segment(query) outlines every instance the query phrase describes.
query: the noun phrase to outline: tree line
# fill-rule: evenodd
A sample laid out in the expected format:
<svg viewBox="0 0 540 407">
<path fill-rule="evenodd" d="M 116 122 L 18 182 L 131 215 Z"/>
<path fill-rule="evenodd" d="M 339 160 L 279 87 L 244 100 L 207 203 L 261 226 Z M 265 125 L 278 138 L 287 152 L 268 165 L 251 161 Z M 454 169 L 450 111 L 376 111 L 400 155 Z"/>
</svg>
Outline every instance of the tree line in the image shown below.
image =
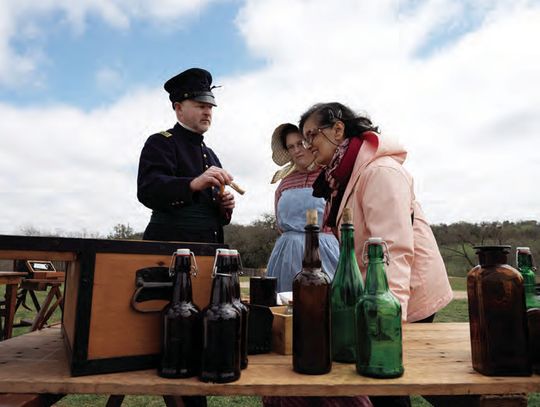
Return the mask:
<svg viewBox="0 0 540 407">
<path fill-rule="evenodd" d="M 540 259 L 540 223 L 534 220 L 515 222 L 484 222 L 478 223 L 460 222 L 449 224 L 436 224 L 431 226 L 450 276 L 465 276 L 468 271 L 477 264 L 477 257 L 473 246 L 480 245 L 506 244 L 512 246 L 508 263 L 515 266 L 515 248 L 521 246 L 530 246 L 535 259 Z M 275 242 L 280 235 L 275 225 L 275 217 L 270 214 L 264 214 L 258 219 L 247 225 L 233 224 L 226 226 L 224 230 L 225 242 L 229 247 L 237 249 L 241 253 L 244 266 L 251 268 L 265 268 Z M 143 231 L 136 231 L 128 224 L 116 224 L 107 236 L 102 236 L 84 231 L 77 233 L 65 233 L 61 231 L 46 232 L 30 227 L 21 228 L 20 234 L 34 236 L 59 236 L 114 239 L 142 239 Z"/>
</svg>

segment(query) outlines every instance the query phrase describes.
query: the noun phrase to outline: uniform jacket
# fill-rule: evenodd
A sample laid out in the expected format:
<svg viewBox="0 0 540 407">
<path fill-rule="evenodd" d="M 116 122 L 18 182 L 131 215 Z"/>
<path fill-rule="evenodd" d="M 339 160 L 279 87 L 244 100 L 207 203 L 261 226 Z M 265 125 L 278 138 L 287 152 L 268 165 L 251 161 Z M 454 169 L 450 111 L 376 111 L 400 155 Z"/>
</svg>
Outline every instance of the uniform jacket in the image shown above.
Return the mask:
<svg viewBox="0 0 540 407">
<path fill-rule="evenodd" d="M 444 264 L 432 231 L 418 202 L 415 197 L 412 177 L 402 166 L 408 153 L 395 141 L 373 132 L 365 132 L 362 145 L 357 156 L 351 177 L 346 187 L 338 213 L 336 225 L 340 226 L 343 209 L 348 206 L 352 208 L 355 231 L 355 250 L 359 265 L 362 265 L 362 253 L 364 242 L 371 237 L 382 237 L 389 247 L 390 263 L 386 268 L 390 289 L 399 300 L 402 306 L 402 318 L 409 323 L 428 317 L 448 304 L 453 296 Z M 366 269 L 361 266 L 364 279 Z"/>
<path fill-rule="evenodd" d="M 230 223 L 231 211 L 225 211 L 218 205 L 217 188 L 208 188 L 204 191 L 192 192 L 189 186 L 190 182 L 211 166 L 221 167 L 221 163 L 215 154 L 204 142 L 204 137 L 183 127 L 177 123 L 173 128 L 163 132 L 151 135 L 147 140 L 142 150 L 139 163 L 137 196 L 139 201 L 155 213 L 173 213 L 191 205 L 206 204 L 214 207 L 218 226 L 216 231 L 222 235 L 221 225 Z M 189 241 L 202 241 L 195 237 Z"/>
</svg>

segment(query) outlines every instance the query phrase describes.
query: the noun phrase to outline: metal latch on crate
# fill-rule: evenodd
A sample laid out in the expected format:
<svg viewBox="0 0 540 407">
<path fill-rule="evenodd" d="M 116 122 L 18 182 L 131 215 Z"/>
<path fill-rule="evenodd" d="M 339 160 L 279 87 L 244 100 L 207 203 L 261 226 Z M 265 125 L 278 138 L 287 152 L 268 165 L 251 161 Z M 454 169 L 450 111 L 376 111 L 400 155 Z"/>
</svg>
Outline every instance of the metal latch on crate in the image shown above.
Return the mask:
<svg viewBox="0 0 540 407">
<path fill-rule="evenodd" d="M 131 300 L 131 305 L 134 310 L 144 313 L 155 312 L 160 312 L 166 304 L 164 301 L 170 301 L 172 294 L 172 279 L 169 273 L 169 267 L 147 267 L 136 271 L 136 275 L 135 284 L 136 288 Z"/>
</svg>

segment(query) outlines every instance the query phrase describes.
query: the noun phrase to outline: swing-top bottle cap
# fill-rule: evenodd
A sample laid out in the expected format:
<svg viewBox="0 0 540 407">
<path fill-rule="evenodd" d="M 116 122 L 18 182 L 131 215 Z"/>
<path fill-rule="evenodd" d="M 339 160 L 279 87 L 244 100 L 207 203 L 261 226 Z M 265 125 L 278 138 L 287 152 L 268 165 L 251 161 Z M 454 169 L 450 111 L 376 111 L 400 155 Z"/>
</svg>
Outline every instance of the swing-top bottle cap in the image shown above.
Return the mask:
<svg viewBox="0 0 540 407">
<path fill-rule="evenodd" d="M 317 209 L 308 209 L 306 212 L 306 223 L 309 225 L 318 225 L 318 214 Z"/>
<path fill-rule="evenodd" d="M 383 243 L 383 239 L 379 237 L 370 237 L 368 240 L 368 244 L 381 244 Z"/>
<path fill-rule="evenodd" d="M 530 254 L 531 252 L 530 247 L 517 247 L 516 250 L 518 253 L 525 253 Z"/>
<path fill-rule="evenodd" d="M 343 215 L 342 219 L 343 219 L 342 223 L 347 224 L 353 224 L 353 218 L 352 209 L 349 207 L 345 207 L 343 211 Z"/>
<path fill-rule="evenodd" d="M 176 251 L 176 255 L 181 256 L 189 256 L 190 254 L 190 250 L 188 249 L 177 249 Z"/>
</svg>

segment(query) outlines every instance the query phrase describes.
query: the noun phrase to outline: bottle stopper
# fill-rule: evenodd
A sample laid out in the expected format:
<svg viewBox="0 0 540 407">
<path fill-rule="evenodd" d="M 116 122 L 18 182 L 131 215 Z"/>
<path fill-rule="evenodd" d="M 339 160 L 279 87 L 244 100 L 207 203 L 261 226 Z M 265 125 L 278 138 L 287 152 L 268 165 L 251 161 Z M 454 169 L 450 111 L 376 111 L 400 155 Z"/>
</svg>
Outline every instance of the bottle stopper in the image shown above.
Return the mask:
<svg viewBox="0 0 540 407">
<path fill-rule="evenodd" d="M 308 209 L 306 212 L 306 223 L 309 225 L 318 225 L 318 214 L 317 209 Z"/>
<path fill-rule="evenodd" d="M 345 207 L 343 211 L 343 215 L 342 219 L 343 219 L 342 223 L 347 224 L 353 224 L 353 218 L 352 209 L 348 207 Z"/>
</svg>

